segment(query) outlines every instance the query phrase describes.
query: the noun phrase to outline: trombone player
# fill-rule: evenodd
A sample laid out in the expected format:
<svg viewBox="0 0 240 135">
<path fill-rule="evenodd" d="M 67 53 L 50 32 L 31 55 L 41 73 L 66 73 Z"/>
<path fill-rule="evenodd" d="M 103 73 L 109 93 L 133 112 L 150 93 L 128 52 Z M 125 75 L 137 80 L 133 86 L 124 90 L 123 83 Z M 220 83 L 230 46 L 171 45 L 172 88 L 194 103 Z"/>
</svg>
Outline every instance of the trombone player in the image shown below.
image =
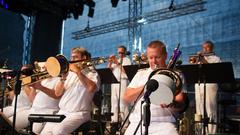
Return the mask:
<svg viewBox="0 0 240 135">
<path fill-rule="evenodd" d="M 53 114 L 59 110 L 59 109 L 58 105 L 60 96 L 56 96 L 54 90 L 59 79 L 60 78 L 54 77 L 50 77 L 52 78 L 48 78 L 42 81 L 39 81 L 28 85 L 23 87 L 30 87 L 31 89 L 30 95 L 33 100 L 32 107 L 27 110 L 22 111 L 17 113 L 16 118 L 16 128 L 21 129 L 26 128 L 28 125 L 28 115 L 31 114 Z M 44 126 L 46 124 L 44 123 L 34 123 L 33 126 L 33 132 L 37 134 L 39 134 Z M 40 68 L 44 69 L 44 65 L 40 66 L 39 64 Z M 9 119 L 12 121 L 12 118 Z M 39 72 L 43 72 L 45 71 L 41 71 Z"/>
<path fill-rule="evenodd" d="M 66 117 L 62 122 L 58 123 L 47 123 L 41 133 L 43 135 L 64 135 L 69 134 L 72 132 L 85 122 L 91 119 L 90 118 L 91 105 L 94 94 L 99 88 L 100 83 L 98 74 L 93 67 L 89 67 L 85 68 L 78 64 L 79 63 L 70 64 L 70 71 L 62 76 L 55 89 L 56 96 L 61 96 L 60 100 L 59 105 L 60 110 L 59 110 L 58 114 L 65 115 Z M 85 48 L 76 47 L 71 50 L 71 61 L 84 60 L 90 60 L 90 54 Z"/>
<path fill-rule="evenodd" d="M 18 112 L 30 109 L 33 101 L 33 96 L 31 96 L 31 90 L 32 88 L 28 86 L 22 86 L 20 93 L 18 96 L 17 108 L 17 112 Z M 15 96 L 13 88 L 15 86 L 12 86 L 15 81 L 13 83 L 13 80 L 10 80 L 9 87 L 10 90 L 11 88 L 11 91 L 7 93 L 7 98 L 8 98 L 12 101 L 11 105 L 4 108 L 3 109 L 3 114 L 8 118 L 12 117 L 14 112 L 15 100 Z M 22 75 L 21 75 L 22 77 L 29 76 L 33 74 L 33 67 L 30 65 L 23 65 L 21 69 Z"/>
</svg>

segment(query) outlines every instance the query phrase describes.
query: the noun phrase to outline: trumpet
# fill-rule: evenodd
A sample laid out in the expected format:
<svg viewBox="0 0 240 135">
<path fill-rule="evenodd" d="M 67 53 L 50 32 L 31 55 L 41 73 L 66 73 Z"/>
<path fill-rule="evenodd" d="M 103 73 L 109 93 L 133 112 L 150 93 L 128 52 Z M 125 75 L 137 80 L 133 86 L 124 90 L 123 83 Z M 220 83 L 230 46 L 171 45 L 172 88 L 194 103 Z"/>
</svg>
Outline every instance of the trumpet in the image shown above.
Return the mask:
<svg viewBox="0 0 240 135">
<path fill-rule="evenodd" d="M 97 57 L 89 59 L 83 60 L 72 61 L 68 61 L 65 56 L 61 55 L 58 55 L 54 57 L 49 57 L 46 62 L 45 67 L 46 65 L 46 69 L 49 74 L 50 75 L 54 77 L 60 76 L 64 74 L 68 73 L 69 69 L 69 64 L 73 64 L 74 63 L 78 65 L 79 67 L 84 68 L 91 66 L 93 66 L 97 65 L 102 64 L 108 61 L 109 57 Z"/>
<path fill-rule="evenodd" d="M 199 52 L 199 53 L 191 55 L 189 55 L 189 63 L 192 64 L 196 64 L 200 62 L 202 62 L 202 58 L 205 56 L 211 56 L 216 54 L 214 52 L 208 53 Z"/>
</svg>

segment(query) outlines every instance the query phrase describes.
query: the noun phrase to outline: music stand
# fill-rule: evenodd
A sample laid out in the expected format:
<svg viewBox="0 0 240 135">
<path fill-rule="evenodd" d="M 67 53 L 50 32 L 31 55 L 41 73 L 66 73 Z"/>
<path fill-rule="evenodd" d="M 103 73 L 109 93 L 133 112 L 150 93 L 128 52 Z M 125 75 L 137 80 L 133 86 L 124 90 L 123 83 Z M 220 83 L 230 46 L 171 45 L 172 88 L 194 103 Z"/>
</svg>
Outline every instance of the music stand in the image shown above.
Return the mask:
<svg viewBox="0 0 240 135">
<path fill-rule="evenodd" d="M 148 68 L 149 66 L 149 64 L 142 64 L 138 65 L 131 65 L 123 66 L 123 67 L 125 71 L 129 81 L 131 82 L 131 81 L 135 75 L 137 73 L 138 69 Z"/>
<path fill-rule="evenodd" d="M 115 76 L 113 74 L 111 69 L 109 68 L 104 68 L 102 69 L 96 69 L 96 70 L 98 73 L 100 77 L 101 83 L 102 84 L 106 84 L 119 83 Z"/>
<path fill-rule="evenodd" d="M 186 81 L 186 83 L 192 84 L 197 83 L 204 83 L 204 101 L 203 121 L 204 131 L 204 135 L 206 134 L 206 127 L 208 123 L 208 118 L 207 120 L 205 116 L 206 114 L 206 110 L 205 106 L 206 102 L 206 83 L 225 83 L 234 82 L 235 80 L 233 71 L 232 64 L 231 62 L 223 62 L 221 63 L 217 63 L 205 64 L 183 65 L 177 66 L 177 69 L 181 70 L 183 73 L 185 77 Z"/>
<path fill-rule="evenodd" d="M 96 69 L 96 70 L 98 73 L 100 77 L 101 83 L 102 84 L 106 84 L 119 83 L 118 81 L 112 72 L 113 71 L 109 68 L 103 68 L 101 69 Z M 103 123 L 100 119 L 101 118 L 97 118 L 98 122 Z M 107 115 L 108 115 L 109 111 L 108 113 L 105 113 L 104 116 Z M 106 127 L 105 129 L 110 133 L 111 132 L 107 130 L 107 129 Z M 101 126 L 103 125 L 101 124 L 100 124 Z M 102 129 L 102 128 L 103 127 L 99 128 Z M 102 132 L 101 134 L 103 134 Z"/>
</svg>

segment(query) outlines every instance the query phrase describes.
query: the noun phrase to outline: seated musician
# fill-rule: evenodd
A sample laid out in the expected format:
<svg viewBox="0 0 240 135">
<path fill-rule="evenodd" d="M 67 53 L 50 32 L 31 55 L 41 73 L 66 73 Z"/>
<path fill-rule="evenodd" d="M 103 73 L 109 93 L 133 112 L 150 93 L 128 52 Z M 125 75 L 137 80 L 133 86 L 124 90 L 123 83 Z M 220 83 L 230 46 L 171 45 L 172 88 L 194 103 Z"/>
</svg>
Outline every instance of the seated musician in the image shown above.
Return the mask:
<svg viewBox="0 0 240 135">
<path fill-rule="evenodd" d="M 151 119 L 149 129 L 149 135 L 176 135 L 178 134 L 174 124 L 176 122 L 176 118 L 180 112 L 184 109 L 185 103 L 185 96 L 184 91 L 186 91 L 185 87 L 184 86 L 180 92 L 175 96 L 173 104 L 168 105 L 163 103 L 158 105 L 151 104 L 150 108 L 151 114 Z M 153 71 L 157 68 L 165 68 L 167 67 L 166 63 L 167 55 L 165 44 L 160 41 L 151 41 L 147 48 L 147 56 L 149 63 L 150 68 L 146 69 L 139 70 L 125 91 L 124 100 L 129 103 L 135 101 L 141 93 L 142 92 L 150 74 Z M 133 135 L 135 130 L 137 127 L 140 120 L 140 106 L 142 99 L 139 99 L 136 105 L 134 110 L 130 116 L 129 120 L 130 124 L 125 133 L 125 135 Z M 137 133 L 137 135 L 140 135 L 140 128 L 138 128 Z M 144 96 L 142 94 L 140 97 Z M 143 134 L 144 132 L 144 127 L 143 129 Z"/>
<path fill-rule="evenodd" d="M 19 112 L 25 110 L 29 110 L 31 107 L 33 100 L 32 96 L 31 95 L 31 88 L 28 86 L 23 86 L 21 92 L 20 90 L 20 94 L 18 96 L 17 106 L 17 110 L 15 111 Z M 15 97 L 14 90 L 11 90 L 11 91 L 7 93 L 7 97 L 12 101 L 11 105 L 4 108 L 3 107 L 3 112 L 6 117 L 9 118 L 13 116 L 15 103 Z M 21 69 L 22 73 L 22 77 L 29 76 L 33 74 L 33 67 L 30 65 L 23 65 Z M 12 86 L 15 82 L 11 81 L 10 83 L 9 81 L 9 89 L 13 89 L 14 86 Z"/>
<path fill-rule="evenodd" d="M 63 75 L 61 79 L 57 85 L 55 93 L 57 96 L 62 95 L 60 100 L 59 105 L 60 110 L 59 110 L 58 114 L 67 116 L 62 122 L 58 123 L 47 123 L 41 133 L 43 135 L 66 135 L 72 132 L 85 122 L 89 121 L 91 117 L 90 113 L 91 109 L 91 105 L 94 94 L 99 88 L 99 77 L 96 71 L 91 67 L 84 68 L 78 63 L 70 64 L 70 70 L 67 74 Z M 71 61 L 81 60 L 85 60 L 90 59 L 90 54 L 83 48 L 76 47 L 72 49 L 71 54 Z"/>
<path fill-rule="evenodd" d="M 54 89 L 57 83 L 60 79 L 61 78 L 48 78 L 44 80 L 37 82 L 33 84 L 29 85 L 31 89 L 31 93 L 30 91 L 31 96 L 34 100 L 33 101 L 32 106 L 29 110 L 25 110 L 17 113 L 16 120 L 16 128 L 18 129 L 22 129 L 27 127 L 28 125 L 28 118 L 29 114 L 53 114 L 59 110 L 58 103 L 59 105 L 59 100 L 60 96 L 56 96 L 55 93 Z M 43 128 L 44 127 L 44 123 L 34 123 L 33 126 L 33 132 L 37 134 L 39 134 Z M 11 122 L 13 119 L 14 118 L 10 118 Z"/>
</svg>

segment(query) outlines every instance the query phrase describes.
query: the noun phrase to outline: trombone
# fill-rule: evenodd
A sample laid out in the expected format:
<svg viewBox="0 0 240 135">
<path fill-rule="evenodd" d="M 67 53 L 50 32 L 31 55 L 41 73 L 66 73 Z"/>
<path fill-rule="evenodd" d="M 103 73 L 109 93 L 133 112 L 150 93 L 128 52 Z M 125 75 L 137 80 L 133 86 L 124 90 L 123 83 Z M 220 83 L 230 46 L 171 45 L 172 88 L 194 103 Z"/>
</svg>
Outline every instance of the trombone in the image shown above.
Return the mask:
<svg viewBox="0 0 240 135">
<path fill-rule="evenodd" d="M 46 72 L 48 71 L 42 71 L 40 66 L 39 65 L 38 66 L 39 62 L 34 62 L 35 69 L 33 69 L 33 74 L 28 76 L 21 76 L 20 79 L 22 82 L 21 86 L 22 84 L 22 86 L 29 85 L 30 85 L 37 82 L 47 78 L 52 77 Z M 7 83 L 8 87 L 11 89 L 15 88 L 14 87 L 15 82 L 17 81 L 15 76 L 14 78 L 10 79 Z"/>
<path fill-rule="evenodd" d="M 81 60 L 72 61 L 68 61 L 65 56 L 61 55 L 58 55 L 54 57 L 49 57 L 46 62 L 45 67 L 46 65 L 46 69 L 49 74 L 54 77 L 61 76 L 63 74 L 64 74 L 68 73 L 69 69 L 69 64 L 73 64 L 74 63 L 78 65 L 80 67 L 85 68 L 90 66 L 94 66 L 97 65 L 102 64 L 108 61 L 108 57 L 97 57 L 89 59 Z"/>
<path fill-rule="evenodd" d="M 31 76 L 21 77 L 20 79 L 22 82 L 22 86 L 29 85 L 30 85 L 39 81 L 46 79 L 50 77 L 58 77 L 62 75 L 62 74 L 66 74 L 69 70 L 69 64 L 75 63 L 82 67 L 82 68 L 86 68 L 86 67 L 98 65 L 103 63 L 107 62 L 108 57 L 96 57 L 91 59 L 85 60 L 69 61 L 62 55 L 58 55 L 54 57 L 49 57 L 45 63 L 45 67 L 46 71 L 42 71 L 40 65 L 39 67 L 38 62 L 34 62 L 35 67 L 34 74 L 30 75 Z M 12 90 L 15 82 L 16 82 L 16 78 L 14 78 L 9 81 L 8 85 Z"/>
</svg>

